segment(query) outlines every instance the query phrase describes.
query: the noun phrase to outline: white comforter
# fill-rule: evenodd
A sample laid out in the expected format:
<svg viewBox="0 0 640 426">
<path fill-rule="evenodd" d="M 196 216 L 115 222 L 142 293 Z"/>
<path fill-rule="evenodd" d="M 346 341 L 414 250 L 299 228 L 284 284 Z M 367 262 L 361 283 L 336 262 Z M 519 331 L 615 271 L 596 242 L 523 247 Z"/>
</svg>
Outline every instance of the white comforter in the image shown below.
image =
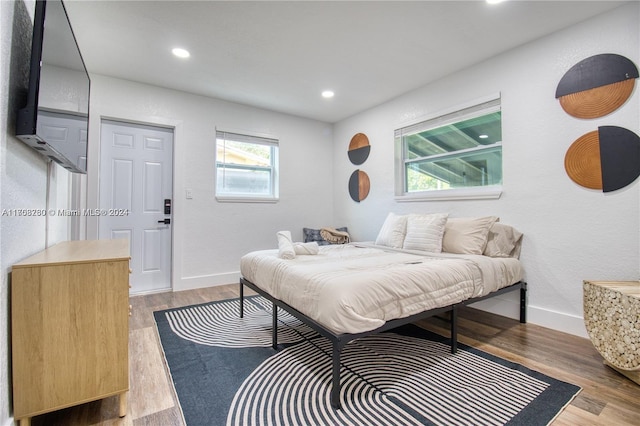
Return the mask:
<svg viewBox="0 0 640 426">
<path fill-rule="evenodd" d="M 335 333 L 359 333 L 376 329 L 389 320 L 406 317 L 427 310 L 454 304 L 470 298 L 487 295 L 491 292 L 523 279 L 523 271 L 519 261 L 512 258 L 493 258 L 477 255 L 427 254 L 421 252 L 392 250 L 359 244 L 321 246 L 318 255 L 297 256 L 287 261 L 278 257 L 278 250 L 263 250 L 249 253 L 241 258 L 241 275 L 272 296 L 288 304 Z"/>
</svg>

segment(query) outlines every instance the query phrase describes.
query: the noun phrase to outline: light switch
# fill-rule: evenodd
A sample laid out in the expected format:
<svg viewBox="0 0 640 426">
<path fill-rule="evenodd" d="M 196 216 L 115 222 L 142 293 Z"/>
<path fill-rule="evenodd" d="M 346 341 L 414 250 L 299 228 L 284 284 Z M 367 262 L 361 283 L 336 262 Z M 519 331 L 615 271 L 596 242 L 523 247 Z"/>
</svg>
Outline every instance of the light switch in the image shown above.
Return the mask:
<svg viewBox="0 0 640 426">
<path fill-rule="evenodd" d="M 192 189 L 186 189 L 185 191 L 186 199 L 192 199 L 193 197 Z"/>
</svg>

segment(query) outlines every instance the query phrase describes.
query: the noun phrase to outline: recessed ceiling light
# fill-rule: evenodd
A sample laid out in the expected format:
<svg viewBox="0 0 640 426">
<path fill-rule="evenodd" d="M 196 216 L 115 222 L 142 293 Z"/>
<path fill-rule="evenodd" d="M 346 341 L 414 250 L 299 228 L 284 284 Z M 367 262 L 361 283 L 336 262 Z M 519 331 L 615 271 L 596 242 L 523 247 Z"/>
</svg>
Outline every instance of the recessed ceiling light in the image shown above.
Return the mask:
<svg viewBox="0 0 640 426">
<path fill-rule="evenodd" d="M 325 98 L 331 98 L 335 95 L 333 91 L 329 90 L 326 90 L 322 92 L 322 96 Z"/>
<path fill-rule="evenodd" d="M 480 137 L 478 138 L 484 139 L 488 138 L 488 135 L 484 134 L 482 134 L 478 136 Z"/>
<path fill-rule="evenodd" d="M 485 1 L 489 4 L 497 4 L 507 0 L 487 0 Z"/>
<path fill-rule="evenodd" d="M 190 57 L 190 55 L 189 51 L 186 50 L 181 48 L 174 48 L 173 50 L 172 48 L 172 53 L 176 56 L 180 58 L 186 58 Z"/>
</svg>

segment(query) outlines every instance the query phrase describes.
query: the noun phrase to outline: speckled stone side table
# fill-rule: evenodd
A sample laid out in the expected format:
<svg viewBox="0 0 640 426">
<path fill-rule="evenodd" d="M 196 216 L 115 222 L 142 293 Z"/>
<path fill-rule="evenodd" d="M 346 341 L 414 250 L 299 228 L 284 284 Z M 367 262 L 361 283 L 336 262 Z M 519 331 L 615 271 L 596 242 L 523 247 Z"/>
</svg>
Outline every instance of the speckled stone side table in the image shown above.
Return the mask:
<svg viewBox="0 0 640 426">
<path fill-rule="evenodd" d="M 640 385 L 640 281 L 583 281 L 584 322 L 590 338 L 595 347 L 604 358 L 605 363 Z"/>
</svg>

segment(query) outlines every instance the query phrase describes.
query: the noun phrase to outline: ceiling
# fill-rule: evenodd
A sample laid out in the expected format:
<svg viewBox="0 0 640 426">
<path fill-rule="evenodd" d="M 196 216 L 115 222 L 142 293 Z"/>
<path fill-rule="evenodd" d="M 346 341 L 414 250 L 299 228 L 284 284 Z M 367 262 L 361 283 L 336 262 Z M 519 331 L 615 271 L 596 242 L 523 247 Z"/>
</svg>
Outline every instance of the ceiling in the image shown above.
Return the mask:
<svg viewBox="0 0 640 426">
<path fill-rule="evenodd" d="M 606 1 L 510 1 L 495 5 L 482 1 L 283 1 L 129 1 L 115 0 L 91 1 L 65 0 L 67 11 L 87 68 L 91 72 L 145 83 L 333 123 L 375 106 L 447 75 L 528 42 L 621 5 L 626 2 Z M 188 59 L 175 58 L 170 52 L 176 46 L 191 51 Z M 326 89 L 334 90 L 336 96 L 328 100 L 319 95 Z"/>
</svg>

